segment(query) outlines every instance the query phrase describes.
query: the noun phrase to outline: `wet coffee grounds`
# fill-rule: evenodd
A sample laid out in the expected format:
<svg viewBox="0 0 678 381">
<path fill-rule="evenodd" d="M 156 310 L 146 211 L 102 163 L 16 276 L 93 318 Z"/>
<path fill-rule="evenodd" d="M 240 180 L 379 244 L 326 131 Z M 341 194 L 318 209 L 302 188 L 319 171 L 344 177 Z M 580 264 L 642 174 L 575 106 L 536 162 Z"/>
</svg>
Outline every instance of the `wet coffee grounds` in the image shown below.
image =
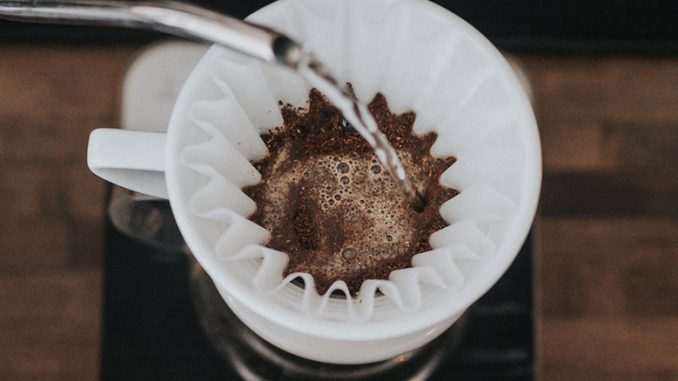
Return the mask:
<svg viewBox="0 0 678 381">
<path fill-rule="evenodd" d="M 417 136 L 411 132 L 416 116 L 413 112 L 395 114 L 390 111 L 385 97 L 379 93 L 368 105 L 382 131 L 398 152 L 407 173 L 426 200 L 424 211 L 415 211 L 399 187 L 377 160 L 370 146 L 343 119 L 339 111 L 317 90 L 311 90 L 307 109 L 280 103 L 284 124 L 262 137 L 269 151 L 267 158 L 254 164 L 263 177 L 260 183 L 242 190 L 257 203 L 257 209 L 249 218 L 272 233 L 267 246 L 290 255 L 284 276 L 297 272 L 307 272 L 314 276 L 316 290 L 323 295 L 336 280 L 345 280 L 352 295 L 356 295 L 364 281 L 370 279 L 386 279 L 393 270 L 410 267 L 413 255 L 430 249 L 429 236 L 448 225 L 439 214 L 440 205 L 458 194 L 456 190 L 444 187 L 439 182 L 440 174 L 455 162 L 454 158 L 432 158 L 429 151 L 437 136 L 433 133 Z"/>
</svg>

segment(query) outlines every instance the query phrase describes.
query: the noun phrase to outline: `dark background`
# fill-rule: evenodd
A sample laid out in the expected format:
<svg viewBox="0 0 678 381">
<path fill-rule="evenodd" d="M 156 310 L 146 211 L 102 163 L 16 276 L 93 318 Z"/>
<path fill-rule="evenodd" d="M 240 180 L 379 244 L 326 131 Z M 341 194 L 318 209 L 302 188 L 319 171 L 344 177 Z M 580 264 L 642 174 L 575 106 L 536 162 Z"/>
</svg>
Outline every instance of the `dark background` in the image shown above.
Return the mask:
<svg viewBox="0 0 678 381">
<path fill-rule="evenodd" d="M 662 55 L 678 53 L 678 2 L 669 0 L 489 0 L 439 0 L 435 2 L 451 10 L 472 24 L 501 48 L 517 53 L 529 52 L 534 53 L 629 53 Z M 103 42 L 145 42 L 160 37 L 156 33 L 110 28 L 86 28 L 70 26 L 54 26 L 0 22 L 0 40 L 11 41 L 38 40 L 42 41 Z M 242 18 L 272 1 L 266 0 L 193 0 L 189 2 Z"/>
</svg>

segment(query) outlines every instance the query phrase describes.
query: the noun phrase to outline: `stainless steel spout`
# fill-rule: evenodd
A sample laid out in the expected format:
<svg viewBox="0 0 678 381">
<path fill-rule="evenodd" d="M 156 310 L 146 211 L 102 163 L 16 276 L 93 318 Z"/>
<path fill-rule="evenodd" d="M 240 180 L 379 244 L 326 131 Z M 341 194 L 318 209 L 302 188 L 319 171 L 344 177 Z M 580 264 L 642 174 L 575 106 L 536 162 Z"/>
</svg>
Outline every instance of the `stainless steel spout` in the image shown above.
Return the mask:
<svg viewBox="0 0 678 381">
<path fill-rule="evenodd" d="M 153 30 L 193 39 L 214 43 L 264 62 L 296 68 L 304 54 L 301 45 L 282 34 L 266 27 L 243 21 L 195 6 L 173 1 L 155 2 L 135 2 L 91 0 L 20 0 L 8 1 L 0 0 L 0 17 L 17 21 L 126 27 Z"/>
</svg>

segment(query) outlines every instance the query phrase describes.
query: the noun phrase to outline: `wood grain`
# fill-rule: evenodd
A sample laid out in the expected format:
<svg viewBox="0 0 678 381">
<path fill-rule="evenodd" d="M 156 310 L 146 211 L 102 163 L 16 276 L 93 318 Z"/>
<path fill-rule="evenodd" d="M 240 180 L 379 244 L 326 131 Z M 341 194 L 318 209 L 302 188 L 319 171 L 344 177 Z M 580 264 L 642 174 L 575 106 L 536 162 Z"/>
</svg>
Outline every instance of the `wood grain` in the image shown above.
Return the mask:
<svg viewBox="0 0 678 381">
<path fill-rule="evenodd" d="M 3 274 L 0 278 L 0 295 L 3 305 L 0 311 L 0 380 L 93 380 L 97 378 L 101 293 L 101 270 L 94 268 L 80 270 L 47 271 L 42 273 L 24 274 Z"/>
<path fill-rule="evenodd" d="M 0 45 L 0 299 L 0 380 L 93 380 L 98 378 L 98 370 L 101 294 L 101 259 L 103 251 L 104 183 L 90 173 L 86 165 L 86 147 L 89 131 L 99 127 L 115 127 L 118 123 L 118 94 L 126 67 L 138 51 L 138 47 L 105 47 L 66 45 Z"/>
<path fill-rule="evenodd" d="M 678 159 L 678 60 L 634 58 L 565 58 L 524 56 L 523 60 L 534 85 L 545 168 L 540 213 L 539 292 L 541 296 L 540 342 L 541 372 L 543 380 L 678 380 L 678 270 Z"/>
<path fill-rule="evenodd" d="M 593 219 L 569 218 L 565 219 L 544 219 L 541 224 L 542 242 L 541 256 L 542 288 L 545 295 L 542 302 L 544 316 L 555 317 L 648 317 L 678 316 L 678 278 L 675 270 L 678 266 L 678 221 L 669 219 L 648 218 Z"/>
<path fill-rule="evenodd" d="M 630 380 L 664 381 L 678 379 L 678 321 L 675 317 L 659 318 L 646 318 L 634 319 L 618 316 L 602 318 L 544 318 L 543 341 L 549 344 L 544 347 L 545 362 L 543 372 L 543 380 Z"/>
<path fill-rule="evenodd" d="M 651 159 L 671 157 L 676 137 L 676 125 L 678 121 L 678 65 L 675 59 L 618 58 L 576 58 L 521 56 L 521 61 L 525 66 L 533 84 L 542 141 L 545 169 L 592 170 L 598 169 L 602 170 L 617 169 L 630 163 L 623 158 L 642 153 Z M 638 139 L 638 135 L 655 142 L 647 145 Z M 664 142 L 668 146 L 656 152 L 657 142 Z M 664 158 L 659 160 L 670 165 Z"/>
<path fill-rule="evenodd" d="M 585 218 L 608 217 L 641 217 L 662 216 L 668 218 L 678 216 L 678 177 L 673 169 L 667 170 L 662 168 L 650 170 L 586 171 L 548 171 L 544 173 L 541 203 L 542 216 L 556 218 L 574 216 Z"/>
<path fill-rule="evenodd" d="M 537 322 L 540 328 L 540 370 L 544 380 L 678 380 L 678 271 L 678 176 L 678 60 L 613 57 L 544 57 L 520 56 L 533 82 L 543 150 L 545 172 L 541 212 L 538 286 L 541 299 Z M 86 140 L 92 128 L 118 126 L 118 99 L 124 71 L 140 48 L 132 46 L 23 45 L 0 45 L 0 238 L 0 379 L 17 380 L 40 379 L 96 379 L 99 344 L 103 201 L 103 183 L 88 172 L 85 164 Z"/>
</svg>

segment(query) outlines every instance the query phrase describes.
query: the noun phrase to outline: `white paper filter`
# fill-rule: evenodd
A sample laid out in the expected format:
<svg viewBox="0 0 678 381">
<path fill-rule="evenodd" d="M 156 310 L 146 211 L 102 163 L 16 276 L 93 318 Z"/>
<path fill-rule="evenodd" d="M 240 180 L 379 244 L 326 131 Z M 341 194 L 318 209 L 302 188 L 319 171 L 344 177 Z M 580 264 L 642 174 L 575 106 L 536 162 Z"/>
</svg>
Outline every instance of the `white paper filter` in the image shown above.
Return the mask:
<svg viewBox="0 0 678 381">
<path fill-rule="evenodd" d="M 269 232 L 245 218 L 257 207 L 240 189 L 245 186 L 256 184 L 261 176 L 250 163 L 264 158 L 268 151 L 258 135 L 283 124 L 277 100 L 305 107 L 310 88 L 302 79 L 286 69 L 264 66 L 220 49 L 212 66 L 211 78 L 218 92 L 190 104 L 188 118 L 203 133 L 200 143 L 190 145 L 183 150 L 180 161 L 204 180 L 193 185 L 189 208 L 201 221 L 201 238 L 208 243 L 226 271 L 212 272 L 215 283 L 220 283 L 219 276 L 229 276 L 258 291 L 260 297 L 306 315 L 324 319 L 355 321 L 393 319 L 445 300 L 450 301 L 462 292 L 467 281 L 478 274 L 491 261 L 516 216 L 525 177 L 523 137 L 514 131 L 520 115 L 507 90 L 505 72 L 500 71 L 487 50 L 474 45 L 463 30 L 429 8 L 411 10 L 421 3 L 415 0 L 347 0 L 288 0 L 257 12 L 250 20 L 281 30 L 301 42 L 334 70 L 340 82 L 351 82 L 358 97 L 367 102 L 379 92 L 384 93 L 392 110 L 397 113 L 413 110 L 417 113 L 415 133 L 437 132 L 438 137 L 432 149 L 433 156 L 454 156 L 459 160 L 440 177 L 442 184 L 462 192 L 441 207 L 441 215 L 451 225 L 431 235 L 432 251 L 415 255 L 411 268 L 394 271 L 387 280 L 366 280 L 356 300 L 351 298 L 344 282 L 336 282 L 325 295 L 317 295 L 310 274 L 293 274 L 283 278 L 288 255 L 265 247 Z M 303 290 L 289 282 L 300 275 L 307 284 Z M 345 291 L 347 299 L 329 298 L 330 293 L 336 289 Z"/>
</svg>

